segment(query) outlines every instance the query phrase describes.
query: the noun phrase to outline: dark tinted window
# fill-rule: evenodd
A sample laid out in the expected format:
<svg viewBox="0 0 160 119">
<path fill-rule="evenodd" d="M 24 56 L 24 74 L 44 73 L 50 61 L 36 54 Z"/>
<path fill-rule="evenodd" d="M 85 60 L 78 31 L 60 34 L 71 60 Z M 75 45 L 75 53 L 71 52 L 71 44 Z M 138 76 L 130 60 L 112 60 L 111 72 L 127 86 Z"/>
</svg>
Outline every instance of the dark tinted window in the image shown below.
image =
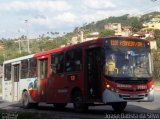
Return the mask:
<svg viewBox="0 0 160 119">
<path fill-rule="evenodd" d="M 11 64 L 5 64 L 4 67 L 4 80 L 7 80 L 5 81 L 10 80 L 11 80 Z"/>
<path fill-rule="evenodd" d="M 21 79 L 28 78 L 28 67 L 29 69 L 28 64 L 28 59 L 24 60 L 22 60 L 21 63 Z"/>
<path fill-rule="evenodd" d="M 66 52 L 66 66 L 65 64 L 66 68 L 66 72 L 76 72 L 81 70 L 82 66 L 82 50 L 79 48 L 72 50 Z"/>
<path fill-rule="evenodd" d="M 14 71 L 13 75 L 14 73 L 14 82 L 19 82 L 19 64 L 15 64 L 17 65 L 13 65 L 14 70 L 13 68 Z"/>
<path fill-rule="evenodd" d="M 29 77 L 31 78 L 36 77 L 36 69 L 37 63 L 36 62 L 36 58 L 32 58 L 30 59 L 29 60 Z"/>
<path fill-rule="evenodd" d="M 64 71 L 64 53 L 63 52 L 61 53 L 55 54 L 51 56 L 51 65 L 52 73 L 63 73 Z"/>
</svg>

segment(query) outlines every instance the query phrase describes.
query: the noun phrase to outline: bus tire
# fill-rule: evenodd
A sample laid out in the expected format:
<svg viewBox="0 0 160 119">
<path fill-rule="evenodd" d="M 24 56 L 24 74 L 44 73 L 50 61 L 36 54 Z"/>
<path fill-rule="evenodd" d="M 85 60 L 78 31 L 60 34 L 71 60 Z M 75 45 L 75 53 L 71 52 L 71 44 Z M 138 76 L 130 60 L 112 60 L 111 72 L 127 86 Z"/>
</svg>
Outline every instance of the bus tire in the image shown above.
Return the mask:
<svg viewBox="0 0 160 119">
<path fill-rule="evenodd" d="M 26 109 L 29 108 L 30 108 L 31 105 L 29 101 L 29 95 L 27 91 L 24 91 L 22 94 L 22 107 Z"/>
<path fill-rule="evenodd" d="M 37 103 L 30 103 L 30 107 L 37 109 L 39 104 Z"/>
<path fill-rule="evenodd" d="M 67 103 L 54 103 L 53 106 L 54 104 L 54 108 L 59 109 L 64 109 L 66 107 Z"/>
<path fill-rule="evenodd" d="M 112 104 L 112 107 L 114 111 L 119 113 L 124 111 L 125 107 L 127 106 L 127 102 L 116 102 Z"/>
<path fill-rule="evenodd" d="M 87 106 L 84 102 L 83 104 L 83 100 L 82 95 L 80 91 L 75 91 L 77 92 L 74 92 L 72 99 L 73 100 L 74 110 L 77 112 L 83 112 L 88 110 L 88 104 Z"/>
</svg>

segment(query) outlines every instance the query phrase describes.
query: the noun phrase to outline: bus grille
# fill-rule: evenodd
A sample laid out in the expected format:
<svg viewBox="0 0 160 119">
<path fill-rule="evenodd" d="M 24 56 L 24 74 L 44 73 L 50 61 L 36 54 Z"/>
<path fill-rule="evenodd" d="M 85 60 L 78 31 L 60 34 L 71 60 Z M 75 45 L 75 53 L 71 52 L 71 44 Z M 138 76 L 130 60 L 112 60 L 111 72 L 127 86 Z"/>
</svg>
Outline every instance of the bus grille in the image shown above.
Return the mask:
<svg viewBox="0 0 160 119">
<path fill-rule="evenodd" d="M 125 100 L 139 100 L 143 99 L 149 95 L 147 94 L 143 94 L 135 95 L 123 94 L 119 94 L 119 97 L 124 99 Z"/>
</svg>

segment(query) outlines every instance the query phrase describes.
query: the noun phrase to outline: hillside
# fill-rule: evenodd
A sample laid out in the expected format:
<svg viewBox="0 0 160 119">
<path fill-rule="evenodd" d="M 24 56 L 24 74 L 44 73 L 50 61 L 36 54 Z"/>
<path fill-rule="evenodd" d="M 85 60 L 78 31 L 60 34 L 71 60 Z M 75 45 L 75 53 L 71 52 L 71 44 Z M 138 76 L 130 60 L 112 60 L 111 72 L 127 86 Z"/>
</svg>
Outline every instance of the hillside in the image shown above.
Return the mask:
<svg viewBox="0 0 160 119">
<path fill-rule="evenodd" d="M 112 16 L 108 18 L 95 22 L 89 23 L 90 24 L 86 24 L 83 26 L 78 28 L 85 30 L 83 31 L 98 31 L 104 29 L 104 25 L 108 24 L 109 23 L 120 23 L 124 26 L 133 26 L 135 22 L 139 23 L 139 25 L 142 25 L 142 23 L 148 22 L 153 18 L 159 15 L 160 15 L 160 12 L 150 12 L 152 13 L 145 14 L 140 17 L 132 16 L 131 16 L 128 14 L 127 14 L 117 17 Z M 73 31 L 76 31 L 77 27 L 76 29 Z"/>
<path fill-rule="evenodd" d="M 101 20 L 96 22 L 86 23 L 82 26 L 76 27 L 73 31 L 73 32 L 68 33 L 63 36 L 54 38 L 49 36 L 48 33 L 40 35 L 42 36 L 42 37 L 35 39 L 31 39 L 30 42 L 31 49 L 31 53 L 35 53 L 41 51 L 43 51 L 58 47 L 65 44 L 66 45 L 70 41 L 72 37 L 78 35 L 80 30 L 83 30 L 85 34 L 97 31 L 99 32 L 99 31 L 104 29 L 104 25 L 108 24 L 109 23 L 121 23 L 123 27 L 124 26 L 131 26 L 133 31 L 135 32 L 139 31 L 142 27 L 142 23 L 148 22 L 153 18 L 158 15 L 160 16 L 160 12 L 153 12 L 151 13 L 145 14 L 140 17 L 131 16 L 128 14 L 123 15 L 118 17 L 114 17 L 114 16 Z M 0 42 L 4 44 L 5 45 L 5 49 L 0 49 L 0 64 L 2 64 L 4 60 L 6 60 L 14 58 L 28 54 L 26 48 L 27 45 L 25 44 L 21 44 L 21 45 L 26 47 L 21 47 L 22 52 L 20 54 L 19 49 L 19 45 L 17 41 L 20 39 L 24 39 L 26 37 L 24 36 L 21 37 L 16 39 L 1 39 Z M 56 31 L 55 33 L 51 33 L 54 34 L 58 34 Z"/>
</svg>

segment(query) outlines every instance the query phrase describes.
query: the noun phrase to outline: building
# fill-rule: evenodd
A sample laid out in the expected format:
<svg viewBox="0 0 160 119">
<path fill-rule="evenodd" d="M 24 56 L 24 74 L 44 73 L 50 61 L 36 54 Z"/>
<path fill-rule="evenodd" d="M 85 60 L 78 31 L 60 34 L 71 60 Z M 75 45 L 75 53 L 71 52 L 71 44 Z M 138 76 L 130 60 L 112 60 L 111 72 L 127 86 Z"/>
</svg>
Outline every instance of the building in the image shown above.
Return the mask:
<svg viewBox="0 0 160 119">
<path fill-rule="evenodd" d="M 84 37 L 84 41 L 90 41 L 88 40 L 98 39 L 99 33 L 100 32 L 95 32 L 91 33 L 87 35 Z"/>
<path fill-rule="evenodd" d="M 149 38 L 147 39 L 150 43 L 150 49 L 153 49 L 157 50 L 157 41 L 153 38 Z"/>
<path fill-rule="evenodd" d="M 143 24 L 143 28 L 144 27 L 142 30 L 155 29 L 159 29 L 160 31 L 160 23 L 154 23 L 148 22 L 150 23 Z"/>
<path fill-rule="evenodd" d="M 0 43 L 0 49 L 4 49 L 5 47 L 6 46 L 2 43 Z"/>
<path fill-rule="evenodd" d="M 115 31 L 115 35 L 121 35 L 122 30 L 121 23 L 110 23 L 106 25 L 105 24 L 104 29 L 107 29 Z"/>
<path fill-rule="evenodd" d="M 132 33 L 132 27 L 130 26 L 122 26 L 122 29 L 121 36 L 130 36 Z"/>
<path fill-rule="evenodd" d="M 98 39 L 99 33 L 100 32 L 92 32 L 94 33 L 90 33 L 86 35 L 81 35 L 83 34 L 76 36 L 72 37 L 71 42 L 70 40 L 70 44 L 75 44 L 81 42 L 90 41 L 88 40 Z"/>
<path fill-rule="evenodd" d="M 106 25 L 105 24 L 104 28 L 107 29 L 115 31 L 115 35 L 120 36 L 129 36 L 133 33 L 132 32 L 131 26 L 122 26 L 121 23 L 110 23 Z"/>
<path fill-rule="evenodd" d="M 159 29 L 160 31 L 160 18 L 158 17 L 154 18 L 152 18 L 150 22 L 146 23 L 143 24 L 143 29 L 142 30 L 156 29 Z"/>
</svg>

